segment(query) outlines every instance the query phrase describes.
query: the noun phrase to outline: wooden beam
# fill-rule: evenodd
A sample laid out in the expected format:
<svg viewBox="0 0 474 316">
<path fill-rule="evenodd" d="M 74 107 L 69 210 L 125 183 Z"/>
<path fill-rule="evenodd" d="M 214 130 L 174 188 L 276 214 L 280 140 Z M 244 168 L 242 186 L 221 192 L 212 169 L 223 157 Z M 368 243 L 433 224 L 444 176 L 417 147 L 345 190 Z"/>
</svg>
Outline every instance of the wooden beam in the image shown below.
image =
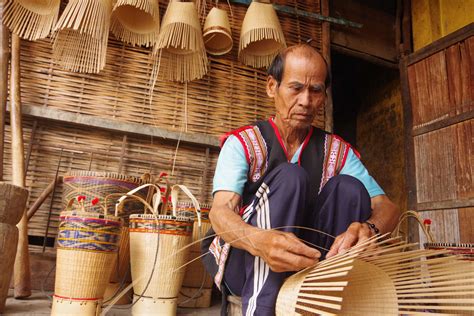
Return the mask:
<svg viewBox="0 0 474 316">
<path fill-rule="evenodd" d="M 474 36 L 474 22 L 436 41 L 425 47 L 420 49 L 412 54 L 408 55 L 408 65 L 411 65 L 432 55 L 469 37 Z"/>
<path fill-rule="evenodd" d="M 335 51 L 340 53 L 358 58 L 383 67 L 394 69 L 398 69 L 399 66 L 397 62 L 388 60 L 381 58 L 359 51 L 355 50 L 342 46 L 332 43 L 331 48 Z"/>
<path fill-rule="evenodd" d="M 48 185 L 45 189 L 35 201 L 28 210 L 27 213 L 27 220 L 29 221 L 31 218 L 41 206 L 46 199 L 53 191 L 56 184 L 62 182 L 63 179 L 62 176 L 58 176 L 56 182 L 54 178 Z"/>
<path fill-rule="evenodd" d="M 447 127 L 456 124 L 469 120 L 474 119 L 474 109 L 469 111 L 465 112 L 455 116 L 448 117 L 438 121 L 419 127 L 413 129 L 412 135 L 417 136 Z M 468 108 L 474 106 L 474 102 L 467 105 Z"/>
<path fill-rule="evenodd" d="M 102 129 L 114 132 L 130 134 L 151 136 L 170 141 L 176 141 L 180 139 L 181 142 L 206 147 L 219 148 L 219 142 L 218 137 L 204 134 L 192 133 L 180 133 L 148 125 L 127 122 L 123 122 L 86 115 L 67 112 L 52 108 L 28 105 L 22 105 L 23 115 L 29 116 L 34 118 L 50 120 L 58 122 L 89 127 Z"/>
<path fill-rule="evenodd" d="M 459 199 L 443 201 L 427 202 L 422 203 L 418 203 L 416 207 L 417 211 L 430 211 L 435 210 L 450 209 L 469 208 L 474 207 L 474 198 L 469 198 L 471 199 Z"/>
</svg>

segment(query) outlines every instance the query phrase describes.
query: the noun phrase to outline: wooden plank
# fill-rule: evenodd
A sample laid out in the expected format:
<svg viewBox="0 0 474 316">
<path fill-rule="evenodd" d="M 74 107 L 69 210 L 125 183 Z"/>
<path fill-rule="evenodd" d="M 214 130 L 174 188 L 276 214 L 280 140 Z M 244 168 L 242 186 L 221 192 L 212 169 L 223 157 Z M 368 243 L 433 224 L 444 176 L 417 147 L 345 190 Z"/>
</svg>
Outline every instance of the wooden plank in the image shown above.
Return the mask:
<svg viewBox="0 0 474 316">
<path fill-rule="evenodd" d="M 24 105 L 22 109 L 24 115 L 40 119 L 44 119 L 94 128 L 102 129 L 115 132 L 139 135 L 151 136 L 168 140 L 177 141 L 179 138 L 181 142 L 201 146 L 206 146 L 214 148 L 219 148 L 219 141 L 217 137 L 213 136 L 195 133 L 184 133 L 175 132 L 152 126 L 128 122 L 119 122 L 114 120 L 80 114 L 72 113 L 60 110 L 44 107 Z"/>
<path fill-rule="evenodd" d="M 398 65 L 399 64 L 394 61 L 388 60 L 359 51 L 352 49 L 333 43 L 332 42 L 331 47 L 334 51 L 335 51 L 339 52 L 343 54 L 348 55 L 365 60 L 369 62 L 380 66 L 389 68 L 394 69 L 398 69 Z"/>
<path fill-rule="evenodd" d="M 412 113 L 412 109 L 409 88 L 408 83 L 407 62 L 407 58 L 402 58 L 400 62 L 400 68 L 401 93 L 403 105 L 404 127 L 405 151 L 406 177 L 408 200 L 407 198 L 408 209 L 415 209 L 416 205 L 416 176 L 415 165 L 414 142 L 411 129 L 413 120 Z"/>
<path fill-rule="evenodd" d="M 322 22 L 322 37 L 321 42 L 322 50 L 322 54 L 326 61 L 329 66 L 329 71 L 331 71 L 331 57 L 330 22 Z M 325 109 L 325 131 L 332 132 L 334 127 L 333 112 L 333 106 L 332 87 L 329 87 Z M 321 0 L 321 11 L 322 15 L 329 16 L 329 5 L 328 0 Z"/>
<path fill-rule="evenodd" d="M 445 118 L 435 122 L 419 127 L 413 128 L 412 136 L 417 136 L 437 130 L 456 124 L 461 123 L 465 121 L 470 120 L 474 118 L 474 110 L 470 110 L 470 111 L 462 113 L 458 115 Z M 474 101 L 470 103 L 474 105 Z"/>
<path fill-rule="evenodd" d="M 407 63 L 411 65 L 420 61 L 448 47 L 471 36 L 474 36 L 474 22 L 438 40 L 423 48 L 408 56 Z"/>
<path fill-rule="evenodd" d="M 0 181 L 3 181 L 3 176 L 4 170 L 3 166 L 5 125 L 6 106 L 8 93 L 8 68 L 10 56 L 9 41 L 9 36 L 10 36 L 8 28 L 3 24 L 3 14 L 0 14 Z M 0 12 L 3 12 L 3 7 L 6 1 L 0 1 Z"/>
<path fill-rule="evenodd" d="M 418 203 L 416 207 L 416 210 L 421 211 L 430 211 L 444 209 L 453 209 L 470 208 L 474 206 L 474 198 L 468 198 L 466 199 L 456 199 L 445 201 L 428 202 L 422 203 Z"/>
<path fill-rule="evenodd" d="M 351 21 L 363 24 L 362 28 L 358 29 L 346 27 L 334 24 L 331 27 L 331 43 L 351 50 L 356 51 L 377 57 L 388 61 L 397 62 L 398 58 L 395 36 L 396 5 L 396 1 L 383 1 L 371 0 L 367 1 L 347 0 L 334 0 L 329 2 L 330 6 L 330 11 Z"/>
<path fill-rule="evenodd" d="M 467 208 L 459 209 L 458 214 L 459 220 L 460 242 L 463 243 L 473 243 L 474 241 L 474 207 L 470 207 L 472 208 Z"/>
</svg>

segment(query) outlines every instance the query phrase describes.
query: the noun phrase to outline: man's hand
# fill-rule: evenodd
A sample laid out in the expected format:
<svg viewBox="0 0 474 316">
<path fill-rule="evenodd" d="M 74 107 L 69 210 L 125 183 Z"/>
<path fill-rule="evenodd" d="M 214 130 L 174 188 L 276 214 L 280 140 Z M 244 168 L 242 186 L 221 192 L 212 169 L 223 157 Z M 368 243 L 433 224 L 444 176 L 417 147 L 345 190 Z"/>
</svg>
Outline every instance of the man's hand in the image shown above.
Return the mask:
<svg viewBox="0 0 474 316">
<path fill-rule="evenodd" d="M 256 229 L 253 233 L 247 236 L 250 242 L 253 246 L 250 252 L 255 256 L 260 256 L 269 266 L 272 271 L 276 272 L 297 271 L 316 264 L 321 255 L 319 251 L 306 245 L 296 237 L 293 233 Z"/>
<path fill-rule="evenodd" d="M 353 246 L 357 244 L 361 243 L 365 241 L 369 238 L 373 236 L 373 232 L 371 231 L 369 227 L 366 223 L 354 222 L 348 227 L 347 231 L 337 236 L 329 252 L 327 253 L 326 258 L 329 258 L 333 256 L 343 252 Z"/>
</svg>

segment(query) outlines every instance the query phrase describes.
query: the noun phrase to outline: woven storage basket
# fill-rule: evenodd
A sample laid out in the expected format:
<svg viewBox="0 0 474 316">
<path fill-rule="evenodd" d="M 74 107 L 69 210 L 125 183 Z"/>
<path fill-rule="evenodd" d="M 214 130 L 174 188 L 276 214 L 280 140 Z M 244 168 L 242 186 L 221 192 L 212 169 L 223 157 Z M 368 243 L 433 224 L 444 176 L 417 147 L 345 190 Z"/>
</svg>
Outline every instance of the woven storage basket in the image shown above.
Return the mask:
<svg viewBox="0 0 474 316">
<path fill-rule="evenodd" d="M 344 253 L 323 261 L 312 267 L 297 273 L 287 279 L 282 286 L 277 299 L 276 315 L 312 314 L 371 315 L 391 315 L 425 313 L 429 311 L 455 313 L 474 312 L 474 273 L 465 271 L 468 267 L 467 263 L 452 256 L 445 257 L 440 260 L 438 256 L 447 252 L 414 249 L 398 253 L 393 250 L 409 247 L 403 242 L 396 242 L 392 239 L 385 241 L 379 237 L 375 237 L 352 248 Z M 453 293 L 457 294 L 456 299 L 452 297 Z"/>
<path fill-rule="evenodd" d="M 57 262 L 55 288 L 52 310 L 52 315 L 95 315 L 100 311 L 103 298 L 116 258 L 121 233 L 122 221 L 120 217 L 79 211 L 65 211 L 61 213 L 58 237 Z"/>
<path fill-rule="evenodd" d="M 112 33 L 119 39 L 124 42 L 134 45 L 143 45 L 147 47 L 152 46 L 157 42 L 160 29 L 160 25 L 159 4 L 158 0 L 117 0 L 114 6 L 110 28 Z"/>
<path fill-rule="evenodd" d="M 80 195 L 86 196 L 86 204 L 90 205 L 86 210 L 92 212 L 100 212 L 101 209 L 99 205 L 92 206 L 88 201 L 96 197 L 101 201 L 105 201 L 106 197 L 112 194 L 124 194 L 144 184 L 143 180 L 139 178 L 116 173 L 87 171 L 73 171 L 63 177 L 63 207 L 65 207 L 70 200 Z M 130 201 L 125 204 L 122 212 L 118 215 L 126 218 L 131 214 L 143 211 L 143 207 L 140 202 Z M 146 198 L 148 190 L 144 189 L 135 194 L 142 198 Z M 114 211 L 114 206 L 109 206 L 108 212 Z"/>
<path fill-rule="evenodd" d="M 474 244 L 470 243 L 439 243 L 431 242 L 429 243 L 424 243 L 424 248 L 434 250 L 447 250 L 452 255 L 457 255 L 462 259 L 470 261 L 474 261 Z"/>
<path fill-rule="evenodd" d="M 178 215 L 185 216 L 194 220 L 192 240 L 193 244 L 190 248 L 189 257 L 187 261 L 191 263 L 186 267 L 186 271 L 181 291 L 180 290 L 181 298 L 179 304 L 180 307 L 209 307 L 211 302 L 210 290 L 213 284 L 213 280 L 204 267 L 201 260 L 199 258 L 201 255 L 201 243 L 200 241 L 211 227 L 209 217 L 210 205 L 200 205 L 201 221 L 200 227 L 195 212 L 195 208 L 191 202 L 184 202 L 182 203 L 178 203 L 177 209 Z"/>
<path fill-rule="evenodd" d="M 242 24 L 239 48 L 239 59 L 246 65 L 257 68 L 268 67 L 277 53 L 286 46 L 284 35 L 276 13 L 272 5 L 253 1 L 250 5 L 247 11 Z"/>
<path fill-rule="evenodd" d="M 214 55 L 224 55 L 232 50 L 233 42 L 231 30 L 229 20 L 226 11 L 215 7 L 210 10 L 210 11 L 206 19 L 203 30 L 203 34 L 204 44 L 208 53 Z"/>
<path fill-rule="evenodd" d="M 47 37 L 51 31 L 58 18 L 60 4 L 60 0 L 7 0 L 3 12 L 3 21 L 13 33 L 17 34 L 21 38 L 33 41 L 39 39 Z"/>
<path fill-rule="evenodd" d="M 173 215 L 157 215 L 158 205 L 161 200 L 160 189 L 153 197 L 153 209 L 147 207 L 153 214 L 136 214 L 130 216 L 130 248 L 131 268 L 134 291 L 134 304 L 132 308 L 132 315 L 172 315 L 176 313 L 178 292 L 181 287 L 185 271 L 184 266 L 189 253 L 189 247 L 185 247 L 191 243 L 193 224 L 192 218 L 176 216 L 176 191 L 183 186 L 172 186 Z"/>
</svg>

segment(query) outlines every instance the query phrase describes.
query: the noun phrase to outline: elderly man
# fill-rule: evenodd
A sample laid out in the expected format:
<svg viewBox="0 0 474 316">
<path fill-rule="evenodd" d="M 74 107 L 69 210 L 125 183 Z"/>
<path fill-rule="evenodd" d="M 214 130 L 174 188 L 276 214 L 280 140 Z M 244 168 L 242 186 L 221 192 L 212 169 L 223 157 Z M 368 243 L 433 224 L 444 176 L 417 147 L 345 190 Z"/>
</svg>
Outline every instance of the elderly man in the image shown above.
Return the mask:
<svg viewBox="0 0 474 316">
<path fill-rule="evenodd" d="M 214 198 L 210 215 L 212 226 L 217 236 L 203 243 L 203 251 L 210 253 L 204 257 L 204 263 L 224 295 L 232 294 L 242 296 L 243 315 L 274 315 L 278 292 L 285 278 L 291 273 L 313 265 L 319 260 L 335 255 L 375 234 L 389 232 L 394 228 L 399 214 L 397 207 L 390 201 L 359 160 L 359 154 L 347 143 L 339 137 L 325 132 L 311 125 L 318 110 L 325 105 L 329 74 L 327 64 L 321 55 L 307 44 L 287 48 L 276 57 L 269 69 L 266 89 L 268 96 L 274 100 L 276 112 L 274 117 L 236 130 L 227 135 L 218 160 L 214 180 Z M 320 233 L 315 229 L 336 237 Z"/>
</svg>

